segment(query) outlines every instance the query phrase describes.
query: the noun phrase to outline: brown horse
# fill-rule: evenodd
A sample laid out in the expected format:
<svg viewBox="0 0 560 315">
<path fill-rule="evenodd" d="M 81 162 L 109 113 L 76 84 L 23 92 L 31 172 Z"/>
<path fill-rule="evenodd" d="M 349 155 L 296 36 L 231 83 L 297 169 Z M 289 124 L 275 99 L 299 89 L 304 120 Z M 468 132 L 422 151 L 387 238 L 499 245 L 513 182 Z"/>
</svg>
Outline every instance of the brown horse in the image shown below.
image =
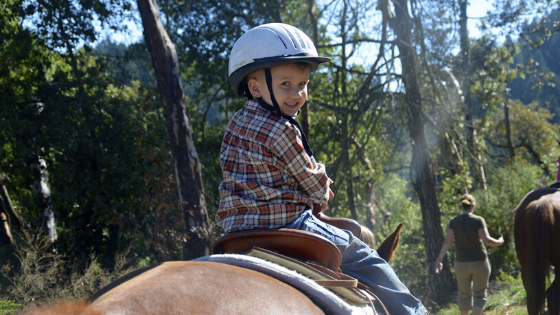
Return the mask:
<svg viewBox="0 0 560 315">
<path fill-rule="evenodd" d="M 521 266 L 521 273 L 527 296 L 527 307 L 529 315 L 544 314 L 545 302 L 545 289 L 549 313 L 553 315 L 558 315 L 560 310 L 560 247 L 558 243 L 560 239 L 560 190 L 555 188 L 545 188 L 535 190 L 527 194 L 515 210 L 514 236 L 517 256 Z M 550 265 L 555 266 L 555 279 L 547 291 L 545 280 L 550 275 Z"/>
<path fill-rule="evenodd" d="M 340 314 L 334 309 L 322 309 L 301 291 L 277 279 L 256 271 L 226 264 L 206 261 L 175 261 L 139 269 L 118 279 L 93 295 L 88 301 L 79 303 L 65 302 L 41 307 L 28 311 L 21 315 L 98 315 L 127 314 L 144 315 L 153 314 L 157 315 L 170 314 L 242 314 L 246 315 L 269 314 L 287 315 L 298 314 Z M 390 262 L 398 246 L 402 224 L 380 245 L 379 252 L 380 256 Z"/>
<path fill-rule="evenodd" d="M 146 315 L 153 314 L 243 314 L 253 315 L 264 314 L 324 314 L 310 299 L 290 286 L 273 278 L 252 270 L 219 263 L 187 261 L 165 262 L 143 272 L 113 288 L 96 299 L 91 304 L 85 303 L 74 304 L 70 303 L 57 304 L 50 307 L 40 308 L 30 311 L 25 315 L 97 314 L 101 315 L 124 314 Z"/>
</svg>

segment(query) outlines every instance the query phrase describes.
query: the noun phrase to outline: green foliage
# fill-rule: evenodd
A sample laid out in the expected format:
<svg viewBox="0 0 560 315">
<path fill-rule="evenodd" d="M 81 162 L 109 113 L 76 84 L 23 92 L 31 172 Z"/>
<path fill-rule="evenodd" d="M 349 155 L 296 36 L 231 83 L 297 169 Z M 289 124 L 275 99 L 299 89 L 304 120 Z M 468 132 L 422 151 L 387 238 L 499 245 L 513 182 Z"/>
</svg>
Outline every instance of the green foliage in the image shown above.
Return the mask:
<svg viewBox="0 0 560 315">
<path fill-rule="evenodd" d="M 504 236 L 504 245 L 497 247 L 488 247 L 489 259 L 492 266 L 492 278 L 496 276 L 500 271 L 512 273 L 519 269 L 513 239 L 513 224 L 514 216 L 512 212 L 527 193 L 532 190 L 542 186 L 542 171 L 538 166 L 525 162 L 520 161 L 489 169 L 493 170 L 487 175 L 489 189 L 485 191 L 477 191 L 471 192 L 478 201 L 474 213 L 485 218 L 490 235 L 496 238 Z M 442 185 L 442 193 L 440 193 L 440 204 L 444 218 L 441 229 L 445 230 L 448 223 L 452 218 L 461 213 L 458 207 L 458 199 L 464 192 L 465 179 L 469 187 L 468 177 L 463 174 L 448 178 Z"/>
<path fill-rule="evenodd" d="M 476 190 L 471 192 L 478 201 L 474 213 L 485 218 L 489 234 L 496 238 L 503 235 L 504 245 L 497 247 L 487 247 L 489 259 L 492 267 L 491 279 L 502 281 L 506 274 L 516 274 L 520 268 L 516 255 L 513 235 L 514 217 L 512 212 L 517 206 L 526 194 L 532 190 L 543 186 L 543 171 L 538 166 L 528 162 L 519 160 L 502 166 L 487 165 L 489 170 L 487 178 L 489 189 L 485 191 Z M 448 177 L 443 181 L 439 201 L 443 216 L 442 229 L 445 230 L 449 221 L 461 212 L 458 206 L 458 199 L 465 191 L 465 187 L 471 188 L 468 174 L 458 174 L 453 177 Z M 438 314 L 452 314 L 457 311 L 455 306 L 445 311 L 438 312 Z M 504 301 L 498 300 L 494 308 L 498 307 Z M 447 257 L 454 258 L 451 250 Z"/>
<path fill-rule="evenodd" d="M 500 271 L 496 281 L 498 288 L 501 288 L 491 296 L 489 300 L 485 306 L 485 310 L 491 310 L 498 309 L 501 307 L 512 305 L 518 305 L 526 303 L 526 295 L 520 272 L 517 277 L 515 277 L 503 271 Z"/>
<path fill-rule="evenodd" d="M 440 201 L 439 206 L 440 210 L 446 217 L 447 221 L 450 219 L 449 214 L 456 211 L 459 200 L 462 195 L 472 190 L 472 179 L 466 166 L 461 173 L 450 176 L 450 175 L 445 176 L 441 184 L 441 192 L 439 193 L 438 200 Z"/>
<path fill-rule="evenodd" d="M 18 304 L 11 300 L 0 300 L 0 315 L 4 315 L 15 314 L 16 311 L 21 305 L 22 304 Z"/>
<path fill-rule="evenodd" d="M 525 105 L 537 101 L 540 107 L 547 109 L 555 115 L 548 120 L 557 124 L 560 124 L 560 104 L 557 99 L 560 99 L 560 66 L 556 58 L 556 53 L 560 47 L 560 37 L 557 32 L 559 27 L 558 20 L 560 17 L 560 11 L 552 12 L 544 21 L 535 20 L 525 27 L 525 35 L 519 41 L 524 49 L 516 55 L 514 63 L 519 65 L 523 65 L 523 75 L 509 83 L 508 86 L 512 98 L 521 100 Z M 540 36 L 531 32 L 529 30 L 540 25 L 557 30 L 548 33 L 544 36 Z M 538 46 L 529 44 L 539 38 L 543 42 Z"/>
<path fill-rule="evenodd" d="M 404 223 L 402 228 L 400 245 L 397 251 L 394 259 L 390 264 L 394 271 L 413 294 L 425 302 L 429 302 L 429 276 L 425 256 L 424 237 L 421 214 L 419 204 L 415 202 L 408 196 L 412 195 L 411 187 L 407 183 L 407 181 L 394 174 L 389 174 L 379 186 L 379 199 L 382 200 L 382 207 L 391 213 L 390 217 L 380 224 L 380 228 L 376 233 L 376 240 L 383 240 L 387 235 L 393 231 L 400 222 Z"/>
<path fill-rule="evenodd" d="M 555 115 L 549 118 L 549 122 L 558 124 L 560 120 L 559 92 L 558 87 L 560 83 L 560 68 L 555 56 L 560 40 L 558 33 L 560 26 L 557 22 L 559 15 L 558 7 L 537 0 L 531 7 L 522 10 L 530 10 L 539 11 L 536 18 L 529 23 L 521 24 L 514 23 L 521 35 L 518 41 L 514 43 L 509 36 L 504 44 L 498 45 L 491 35 L 487 35 L 474 42 L 472 49 L 472 62 L 474 66 L 473 91 L 484 107 L 494 108 L 504 101 L 505 96 L 520 101 L 526 104 L 537 102 L 539 107 L 547 109 Z M 502 17 L 513 17 L 520 12 L 513 14 L 509 12 L 498 16 Z M 510 9 L 516 7 L 510 3 L 507 3 Z M 515 17 L 507 23 L 516 22 Z M 490 18 L 495 19 L 497 15 Z"/>
<path fill-rule="evenodd" d="M 489 299 L 484 308 L 484 314 L 502 314 L 523 315 L 527 313 L 526 306 L 526 296 L 522 281 L 520 274 L 515 277 L 503 271 L 499 271 L 496 280 L 490 283 L 489 294 Z M 435 315 L 453 315 L 459 312 L 457 305 L 452 305 L 434 312 Z"/>
<path fill-rule="evenodd" d="M 39 39 L 19 24 L 4 23 L 6 37 L 0 41 L 1 49 L 0 87 L 3 96 L 0 100 L 0 134 L 5 141 L 0 145 L 0 170 L 6 177 L 5 184 L 16 208 L 36 233 L 42 225 L 44 208 L 50 203 L 56 218 L 59 238 L 56 249 L 62 253 L 71 253 L 70 260 L 86 262 L 91 253 L 96 253 L 103 265 L 112 265 L 115 253 L 127 247 L 133 242 L 135 251 L 141 257 L 150 256 L 163 260 L 179 257 L 182 249 L 181 214 L 177 207 L 176 190 L 165 124 L 162 118 L 161 108 L 154 93 L 141 86 L 139 82 L 130 78 L 124 80 L 111 70 L 117 64 L 110 56 L 102 55 L 95 56 L 87 49 L 59 53 L 50 49 Z M 39 160 L 45 161 L 51 193 L 50 200 L 44 200 L 35 187 L 43 175 L 38 172 Z M 18 20 L 16 9 L 13 17 L 2 13 L 2 21 Z"/>
<path fill-rule="evenodd" d="M 481 109 L 488 110 L 492 113 L 496 111 L 499 106 L 504 103 L 508 96 L 506 87 L 507 83 L 515 78 L 519 70 L 518 67 L 512 67 L 510 64 L 513 60 L 515 54 L 520 50 L 517 44 L 509 42 L 502 45 L 498 45 L 493 37 L 487 35 L 474 42 L 471 48 L 472 82 L 472 94 L 477 98 L 481 105 Z M 484 115 L 483 110 L 477 110 L 479 115 Z M 492 115 L 485 114 L 491 117 Z"/>
<path fill-rule="evenodd" d="M 92 43 L 97 39 L 97 32 L 95 29 L 95 23 L 92 23 L 92 17 L 95 17 L 98 23 L 102 26 L 114 29 L 122 29 L 126 28 L 121 22 L 122 18 L 126 16 L 131 7 L 130 2 L 125 0 L 105 0 L 73 1 L 42 0 L 40 1 L 28 1 L 22 2 L 22 9 L 24 9 L 25 15 L 21 17 L 33 25 L 33 32 L 40 38 L 44 39 L 46 44 L 50 46 L 50 48 L 68 52 L 74 50 L 81 42 Z"/>
<path fill-rule="evenodd" d="M 537 166 L 524 162 L 515 162 L 515 163 L 498 168 L 488 177 L 490 189 L 486 192 L 474 192 L 473 195 L 477 198 L 478 204 L 474 211 L 485 218 L 490 235 L 496 238 L 500 236 L 504 236 L 504 245 L 488 249 L 490 262 L 493 267 L 492 273 L 494 277 L 501 271 L 508 273 L 512 273 L 519 269 L 519 265 L 515 252 L 513 237 L 514 216 L 512 212 L 527 193 L 534 189 L 541 187 L 542 172 Z"/>
<path fill-rule="evenodd" d="M 540 166 L 548 177 L 554 175 L 557 168 L 556 158 L 560 153 L 556 140 L 560 132 L 560 127 L 551 123 L 552 114 L 546 108 L 538 107 L 538 103 L 533 103 L 525 105 L 518 101 L 513 101 L 508 103 L 512 143 L 515 150 L 515 157 L 511 157 L 507 150 L 507 137 L 504 111 L 499 111 L 488 123 L 488 132 L 487 137 L 488 141 L 492 146 L 492 154 L 500 156 L 500 161 L 513 158 L 525 160 Z"/>
</svg>

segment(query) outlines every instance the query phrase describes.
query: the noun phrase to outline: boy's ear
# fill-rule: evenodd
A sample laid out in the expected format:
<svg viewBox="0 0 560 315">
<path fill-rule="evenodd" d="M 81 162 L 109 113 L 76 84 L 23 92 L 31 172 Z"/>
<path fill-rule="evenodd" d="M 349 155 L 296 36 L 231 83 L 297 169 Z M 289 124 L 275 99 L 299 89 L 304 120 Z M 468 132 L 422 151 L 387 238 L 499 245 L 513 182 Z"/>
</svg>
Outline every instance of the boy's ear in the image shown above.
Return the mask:
<svg viewBox="0 0 560 315">
<path fill-rule="evenodd" d="M 260 90 L 260 85 L 257 79 L 253 78 L 251 78 L 247 83 L 248 89 L 252 96 L 256 98 L 258 98 L 262 97 L 262 94 Z"/>
</svg>

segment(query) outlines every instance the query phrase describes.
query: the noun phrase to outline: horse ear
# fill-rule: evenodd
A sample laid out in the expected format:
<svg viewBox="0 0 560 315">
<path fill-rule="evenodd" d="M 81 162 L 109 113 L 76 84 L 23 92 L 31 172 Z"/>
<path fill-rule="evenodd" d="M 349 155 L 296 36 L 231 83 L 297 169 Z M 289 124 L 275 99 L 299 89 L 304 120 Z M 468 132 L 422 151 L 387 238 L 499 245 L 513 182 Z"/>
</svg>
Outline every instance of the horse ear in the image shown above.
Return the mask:
<svg viewBox="0 0 560 315">
<path fill-rule="evenodd" d="M 394 257 L 396 251 L 400 243 L 400 235 L 403 223 L 401 222 L 398 226 L 393 233 L 392 233 L 382 242 L 377 251 L 380 257 L 384 259 L 387 263 L 391 261 Z"/>
</svg>

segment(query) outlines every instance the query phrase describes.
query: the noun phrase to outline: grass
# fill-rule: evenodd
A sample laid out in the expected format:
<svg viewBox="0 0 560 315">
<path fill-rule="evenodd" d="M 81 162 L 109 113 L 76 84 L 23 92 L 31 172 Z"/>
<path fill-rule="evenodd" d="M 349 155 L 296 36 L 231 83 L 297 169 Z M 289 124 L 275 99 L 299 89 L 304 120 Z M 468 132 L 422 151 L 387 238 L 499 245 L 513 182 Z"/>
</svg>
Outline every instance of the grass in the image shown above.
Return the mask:
<svg viewBox="0 0 560 315">
<path fill-rule="evenodd" d="M 483 313 L 486 315 L 527 315 L 526 302 L 526 296 L 520 275 L 517 277 L 512 276 L 502 272 L 498 277 L 498 279 L 490 284 L 489 293 L 489 299 L 485 306 Z M 447 307 L 436 311 L 431 314 L 435 315 L 454 315 L 459 314 L 459 308 L 455 305 L 450 305 Z"/>
<path fill-rule="evenodd" d="M 102 287 L 119 277 L 135 269 L 126 258 L 127 252 L 116 255 L 116 265 L 110 270 L 103 269 L 97 262 L 95 257 L 91 257 L 90 261 L 86 267 L 69 266 L 63 256 L 54 254 L 49 240 L 41 233 L 34 235 L 25 230 L 21 244 L 16 245 L 15 253 L 12 260 L 1 267 L 0 272 L 0 315 L 16 314 L 27 308 L 60 300 L 77 300 L 84 299 L 90 296 Z"/>
</svg>

